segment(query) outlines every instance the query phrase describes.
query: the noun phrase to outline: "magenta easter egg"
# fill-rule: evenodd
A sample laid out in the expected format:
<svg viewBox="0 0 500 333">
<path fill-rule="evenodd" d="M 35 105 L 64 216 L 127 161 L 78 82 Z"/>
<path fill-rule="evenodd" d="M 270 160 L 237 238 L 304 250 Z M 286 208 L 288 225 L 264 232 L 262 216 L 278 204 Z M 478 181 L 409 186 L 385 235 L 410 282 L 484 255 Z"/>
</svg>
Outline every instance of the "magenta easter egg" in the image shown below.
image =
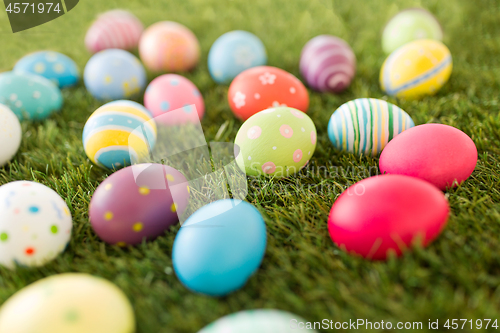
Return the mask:
<svg viewBox="0 0 500 333">
<path fill-rule="evenodd" d="M 426 246 L 439 235 L 446 224 L 449 213 L 449 206 L 444 194 L 435 187 L 427 182 L 411 177 L 399 175 L 382 175 L 365 179 L 351 186 L 341 194 L 332 207 L 329 217 L 328 224 L 329 232 L 332 239 L 340 248 L 348 252 L 360 255 L 368 259 L 385 260 L 391 251 L 398 256 L 416 240 L 420 240 L 422 245 Z"/>
<path fill-rule="evenodd" d="M 466 180 L 474 171 L 478 156 L 476 146 L 470 137 L 458 129 L 444 124 L 424 124 L 412 128 L 395 137 L 385 148 L 380 157 L 379 165 L 382 173 L 398 174 L 416 177 L 428 181 L 443 191 L 448 187 L 454 187 Z"/>
<path fill-rule="evenodd" d="M 304 47 L 301 54 L 300 65 L 300 72 L 311 88 L 323 92 L 330 92 L 337 93 L 346 89 L 350 84 L 355 74 L 356 68 L 356 58 L 354 53 L 348 43 L 338 37 L 327 35 L 320 35 L 310 40 Z"/>
<path fill-rule="evenodd" d="M 151 82 L 147 88 L 144 97 L 144 105 L 153 115 L 157 124 L 172 125 L 190 123 L 198 123 L 204 115 L 205 109 L 203 97 L 197 87 L 188 79 L 182 76 L 175 74 L 166 74 L 158 77 Z M 176 112 L 175 117 L 161 117 L 162 114 L 182 108 L 182 112 Z"/>
<path fill-rule="evenodd" d="M 193 32 L 183 25 L 176 22 L 166 21 L 162 21 L 154 24 L 145 30 L 141 38 L 139 45 L 139 51 L 141 59 L 148 69 L 155 72 L 171 72 L 186 71 L 191 69 L 197 65 L 200 55 L 200 46 L 198 41 Z"/>
<path fill-rule="evenodd" d="M 139 164 L 122 169 L 112 174 L 99 185 L 92 197 L 89 209 L 90 222 L 97 235 L 105 242 L 122 246 L 138 244 L 144 239 L 153 239 L 161 235 L 171 226 L 178 222 L 178 214 L 184 211 L 188 203 L 189 191 L 185 177 L 176 169 L 158 164 Z"/>
<path fill-rule="evenodd" d="M 130 12 L 123 10 L 111 10 L 100 15 L 87 32 L 85 39 L 86 48 L 92 53 L 96 53 L 105 49 L 115 48 L 127 50 L 131 50 L 137 47 L 144 28 L 140 20 Z"/>
</svg>

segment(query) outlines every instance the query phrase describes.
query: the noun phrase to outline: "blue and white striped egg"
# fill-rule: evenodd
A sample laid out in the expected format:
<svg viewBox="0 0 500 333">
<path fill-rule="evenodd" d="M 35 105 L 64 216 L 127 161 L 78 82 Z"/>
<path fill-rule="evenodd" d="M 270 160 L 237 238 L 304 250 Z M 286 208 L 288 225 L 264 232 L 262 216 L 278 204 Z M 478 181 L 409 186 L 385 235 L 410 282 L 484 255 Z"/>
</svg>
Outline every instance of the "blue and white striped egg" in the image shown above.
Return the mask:
<svg viewBox="0 0 500 333">
<path fill-rule="evenodd" d="M 53 113 L 57 111 L 62 107 L 63 99 L 59 88 L 51 81 L 41 76 L 30 74 L 23 74 L 12 72 L 5 72 L 0 74 L 0 103 L 8 106 L 16 115 L 21 120 L 27 119 L 36 120 L 41 120 L 47 118 Z"/>
<path fill-rule="evenodd" d="M 342 105 L 332 114 L 328 127 L 328 133 L 330 140 L 336 148 L 345 151 L 356 154 L 370 155 L 374 156 L 380 153 L 388 142 L 394 137 L 405 130 L 415 126 L 412 118 L 404 111 L 398 107 L 392 104 L 382 100 L 369 98 L 362 98 L 350 101 Z"/>
<path fill-rule="evenodd" d="M 85 86 L 92 96 L 100 100 L 112 100 L 127 99 L 140 94 L 144 89 L 146 85 L 146 73 L 144 68 L 139 59 L 129 52 L 119 49 L 108 49 L 97 53 L 90 59 L 86 65 L 84 72 L 84 78 Z"/>
<path fill-rule="evenodd" d="M 152 151 L 156 142 L 157 128 L 154 120 L 149 112 L 141 105 L 135 102 L 122 100 L 108 103 L 99 108 L 90 116 L 85 125 L 83 133 L 83 141 L 84 149 L 87 155 L 92 162 L 102 167 L 112 169 L 118 169 L 144 158 Z"/>
<path fill-rule="evenodd" d="M 18 61 L 14 67 L 13 71 L 17 73 L 28 73 L 42 76 L 54 82 L 60 88 L 68 87 L 77 84 L 79 77 L 79 72 L 76 64 L 72 59 L 65 55 L 57 52 L 49 51 L 39 51 L 25 56 Z"/>
</svg>

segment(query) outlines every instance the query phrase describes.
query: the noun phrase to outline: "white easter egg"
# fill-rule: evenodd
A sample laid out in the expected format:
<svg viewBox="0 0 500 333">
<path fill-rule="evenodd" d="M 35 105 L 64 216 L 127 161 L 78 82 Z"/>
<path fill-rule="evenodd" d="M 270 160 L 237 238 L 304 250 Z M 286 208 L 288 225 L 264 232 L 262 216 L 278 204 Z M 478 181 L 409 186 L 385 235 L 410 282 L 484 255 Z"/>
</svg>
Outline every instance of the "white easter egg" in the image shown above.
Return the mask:
<svg viewBox="0 0 500 333">
<path fill-rule="evenodd" d="M 12 158 L 17 152 L 19 148 L 21 141 L 22 132 L 20 123 L 16 115 L 6 106 L 0 103 L 0 166 L 2 166 L 12 159 Z"/>
</svg>

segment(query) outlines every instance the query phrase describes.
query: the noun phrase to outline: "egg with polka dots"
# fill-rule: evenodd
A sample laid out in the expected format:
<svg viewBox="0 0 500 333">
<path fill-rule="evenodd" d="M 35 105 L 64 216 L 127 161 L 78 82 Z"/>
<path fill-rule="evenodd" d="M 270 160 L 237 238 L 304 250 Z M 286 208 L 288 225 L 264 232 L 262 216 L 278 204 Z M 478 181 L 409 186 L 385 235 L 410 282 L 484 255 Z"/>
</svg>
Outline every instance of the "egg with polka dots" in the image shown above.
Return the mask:
<svg viewBox="0 0 500 333">
<path fill-rule="evenodd" d="M 242 125 L 237 134 L 235 141 L 238 150 L 236 160 L 239 167 L 249 175 L 265 175 L 277 177 L 284 177 L 295 174 L 309 162 L 315 150 L 317 137 L 315 125 L 307 115 L 299 110 L 287 107 L 278 107 L 264 110 L 252 116 Z"/>
<path fill-rule="evenodd" d="M 99 100 L 108 100 L 129 99 L 138 95 L 143 91 L 146 85 L 146 73 L 144 67 L 137 57 L 127 51 L 119 49 L 107 49 L 97 53 L 87 62 L 84 72 L 84 82 L 87 89 L 92 96 Z"/>
<path fill-rule="evenodd" d="M 27 181 L 16 181 L 0 186 L 0 265 L 13 269 L 18 265 L 25 266 L 41 266 L 56 258 L 66 247 L 70 239 L 72 227 L 72 218 L 68 207 L 63 199 L 54 191 L 48 187 L 39 183 Z"/>
<path fill-rule="evenodd" d="M 165 74 L 154 79 L 147 87 L 144 97 L 144 105 L 153 115 L 157 124 L 172 125 L 191 123 L 198 123 L 203 116 L 205 111 L 204 100 L 198 88 L 188 79 L 182 76 L 175 74 Z M 173 116 L 161 116 L 175 110 L 177 110 Z"/>
<path fill-rule="evenodd" d="M 103 241 L 120 246 L 140 244 L 143 240 L 150 240 L 164 234 L 166 230 L 179 221 L 178 214 L 182 214 L 187 206 L 189 195 L 189 189 L 186 178 L 178 171 L 171 167 L 158 164 L 138 164 L 120 170 L 110 176 L 99 185 L 92 197 L 89 210 L 90 222 L 95 232 Z"/>
<path fill-rule="evenodd" d="M 0 103 L 8 106 L 16 115 L 21 120 L 29 119 L 34 120 L 42 120 L 48 117 L 55 112 L 61 109 L 63 102 L 62 96 L 59 88 L 51 81 L 41 76 L 25 73 L 24 74 L 13 72 L 5 72 L 0 74 Z"/>
<path fill-rule="evenodd" d="M 58 87 L 63 88 L 72 86 L 78 83 L 79 77 L 79 72 L 76 64 L 72 59 L 65 55 L 57 52 L 49 51 L 39 51 L 25 56 L 18 61 L 14 67 L 13 71 L 17 73 L 28 73 L 42 76 L 54 82 Z"/>
</svg>

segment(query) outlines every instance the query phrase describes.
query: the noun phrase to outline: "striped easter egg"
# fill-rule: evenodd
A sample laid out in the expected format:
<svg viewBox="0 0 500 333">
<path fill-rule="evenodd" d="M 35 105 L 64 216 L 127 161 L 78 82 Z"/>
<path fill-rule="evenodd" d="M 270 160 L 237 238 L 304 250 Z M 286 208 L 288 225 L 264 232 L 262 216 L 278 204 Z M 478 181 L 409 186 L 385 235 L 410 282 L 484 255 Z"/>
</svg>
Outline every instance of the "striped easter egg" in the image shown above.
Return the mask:
<svg viewBox="0 0 500 333">
<path fill-rule="evenodd" d="M 302 75 L 310 87 L 321 92 L 330 92 L 337 93 L 346 89 L 350 84 L 355 74 L 356 68 L 356 59 L 354 53 L 348 43 L 337 37 L 326 35 L 320 35 L 310 40 L 303 48 L 300 61 L 300 70 Z"/>
<path fill-rule="evenodd" d="M 131 50 L 137 47 L 144 28 L 140 20 L 130 12 L 123 10 L 111 10 L 100 15 L 94 23 L 90 27 L 85 37 L 85 43 L 86 47 L 90 52 L 95 53 L 105 49 L 115 48 L 127 50 Z"/>
<path fill-rule="evenodd" d="M 83 133 L 83 141 L 84 149 L 87 155 L 92 162 L 102 167 L 112 169 L 117 169 L 129 165 L 134 161 L 145 158 L 152 150 L 156 142 L 157 130 L 156 125 L 150 113 L 142 106 L 136 102 L 122 100 L 108 103 L 99 108 L 90 116 L 85 125 Z"/>
<path fill-rule="evenodd" d="M 374 156 L 381 152 L 387 143 L 394 137 L 405 130 L 414 126 L 414 122 L 406 112 L 394 105 L 381 100 L 369 98 L 362 98 L 350 101 L 342 105 L 332 114 L 328 127 L 328 133 L 330 140 L 336 148 L 345 151 L 356 154 L 370 155 Z"/>
<path fill-rule="evenodd" d="M 380 83 L 383 90 L 389 95 L 406 99 L 417 99 L 427 95 L 433 95 L 447 82 L 451 74 L 452 68 L 452 58 L 449 50 L 441 41 L 426 39 L 422 39 L 408 43 L 395 50 L 385 61 L 381 69 L 380 76 Z"/>
</svg>

